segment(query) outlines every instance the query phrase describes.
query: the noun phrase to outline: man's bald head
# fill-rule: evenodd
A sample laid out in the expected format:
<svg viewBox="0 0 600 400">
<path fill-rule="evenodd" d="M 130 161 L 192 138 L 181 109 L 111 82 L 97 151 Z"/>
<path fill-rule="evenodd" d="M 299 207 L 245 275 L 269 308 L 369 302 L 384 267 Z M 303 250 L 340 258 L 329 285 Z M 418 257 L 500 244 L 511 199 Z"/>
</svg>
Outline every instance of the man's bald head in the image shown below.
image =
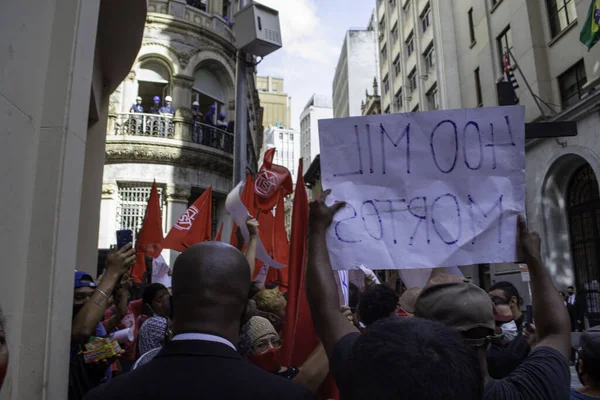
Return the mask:
<svg viewBox="0 0 600 400">
<path fill-rule="evenodd" d="M 239 327 L 239 322 L 246 304 L 250 283 L 250 268 L 245 256 L 234 247 L 224 243 L 215 241 L 197 244 L 186 249 L 175 261 L 172 278 L 174 331 L 190 330 L 190 326 L 199 324 L 213 326 L 212 330 L 223 328 L 228 329 L 232 326 Z"/>
</svg>

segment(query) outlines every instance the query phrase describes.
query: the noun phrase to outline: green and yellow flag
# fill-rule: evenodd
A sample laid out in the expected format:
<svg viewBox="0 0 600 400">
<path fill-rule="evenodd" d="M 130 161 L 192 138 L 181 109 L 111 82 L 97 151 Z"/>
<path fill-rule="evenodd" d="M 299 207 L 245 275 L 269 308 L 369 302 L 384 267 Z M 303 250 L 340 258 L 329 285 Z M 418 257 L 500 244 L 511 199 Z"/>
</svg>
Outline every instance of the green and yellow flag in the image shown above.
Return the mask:
<svg viewBox="0 0 600 400">
<path fill-rule="evenodd" d="M 600 0 L 592 0 L 588 13 L 587 19 L 580 33 L 580 41 L 588 47 L 588 50 L 596 44 L 600 39 Z"/>
</svg>

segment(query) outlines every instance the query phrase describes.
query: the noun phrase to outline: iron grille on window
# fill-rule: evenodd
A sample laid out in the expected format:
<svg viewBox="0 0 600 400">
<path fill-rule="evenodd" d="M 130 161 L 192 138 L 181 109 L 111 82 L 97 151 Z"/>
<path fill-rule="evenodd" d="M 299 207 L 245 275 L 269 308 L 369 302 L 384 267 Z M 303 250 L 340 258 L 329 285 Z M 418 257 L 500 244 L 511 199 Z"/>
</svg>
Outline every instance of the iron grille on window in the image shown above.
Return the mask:
<svg viewBox="0 0 600 400">
<path fill-rule="evenodd" d="M 589 164 L 585 164 L 576 171 L 570 181 L 567 193 L 567 207 L 569 222 L 571 248 L 576 281 L 578 289 L 586 294 L 587 313 L 596 313 L 600 312 L 599 303 L 599 291 L 600 271 L 598 267 L 600 260 L 600 194 L 597 179 L 592 168 Z"/>
<path fill-rule="evenodd" d="M 142 226 L 148 200 L 151 190 L 151 184 L 139 183 L 119 183 L 118 190 L 117 225 L 119 230 L 129 229 L 133 231 L 134 241 Z M 162 210 L 164 196 L 162 187 L 158 187 L 159 201 Z"/>
</svg>

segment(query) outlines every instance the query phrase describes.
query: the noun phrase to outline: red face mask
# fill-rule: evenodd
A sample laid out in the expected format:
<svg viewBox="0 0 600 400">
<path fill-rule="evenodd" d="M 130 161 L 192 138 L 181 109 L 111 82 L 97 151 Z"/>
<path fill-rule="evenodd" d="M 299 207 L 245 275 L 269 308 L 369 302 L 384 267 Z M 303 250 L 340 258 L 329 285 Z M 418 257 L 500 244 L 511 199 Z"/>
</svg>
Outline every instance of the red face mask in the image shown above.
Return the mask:
<svg viewBox="0 0 600 400">
<path fill-rule="evenodd" d="M 278 373 L 280 368 L 279 361 L 279 349 L 269 348 L 270 349 L 260 354 L 253 354 L 249 356 L 249 361 L 253 364 L 269 372 L 274 373 Z"/>
</svg>

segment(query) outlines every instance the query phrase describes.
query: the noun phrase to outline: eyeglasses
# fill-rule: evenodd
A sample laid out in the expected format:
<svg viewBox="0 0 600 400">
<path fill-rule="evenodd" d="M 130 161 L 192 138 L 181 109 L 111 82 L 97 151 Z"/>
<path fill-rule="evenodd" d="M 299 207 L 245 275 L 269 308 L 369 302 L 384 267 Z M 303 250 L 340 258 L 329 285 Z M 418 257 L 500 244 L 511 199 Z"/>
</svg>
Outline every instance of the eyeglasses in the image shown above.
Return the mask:
<svg viewBox="0 0 600 400">
<path fill-rule="evenodd" d="M 279 349 L 282 345 L 282 340 L 278 338 L 268 340 L 266 339 L 259 342 L 253 345 L 252 348 L 253 352 L 258 354 L 262 353 L 266 351 L 271 347 L 275 349 Z"/>
</svg>

